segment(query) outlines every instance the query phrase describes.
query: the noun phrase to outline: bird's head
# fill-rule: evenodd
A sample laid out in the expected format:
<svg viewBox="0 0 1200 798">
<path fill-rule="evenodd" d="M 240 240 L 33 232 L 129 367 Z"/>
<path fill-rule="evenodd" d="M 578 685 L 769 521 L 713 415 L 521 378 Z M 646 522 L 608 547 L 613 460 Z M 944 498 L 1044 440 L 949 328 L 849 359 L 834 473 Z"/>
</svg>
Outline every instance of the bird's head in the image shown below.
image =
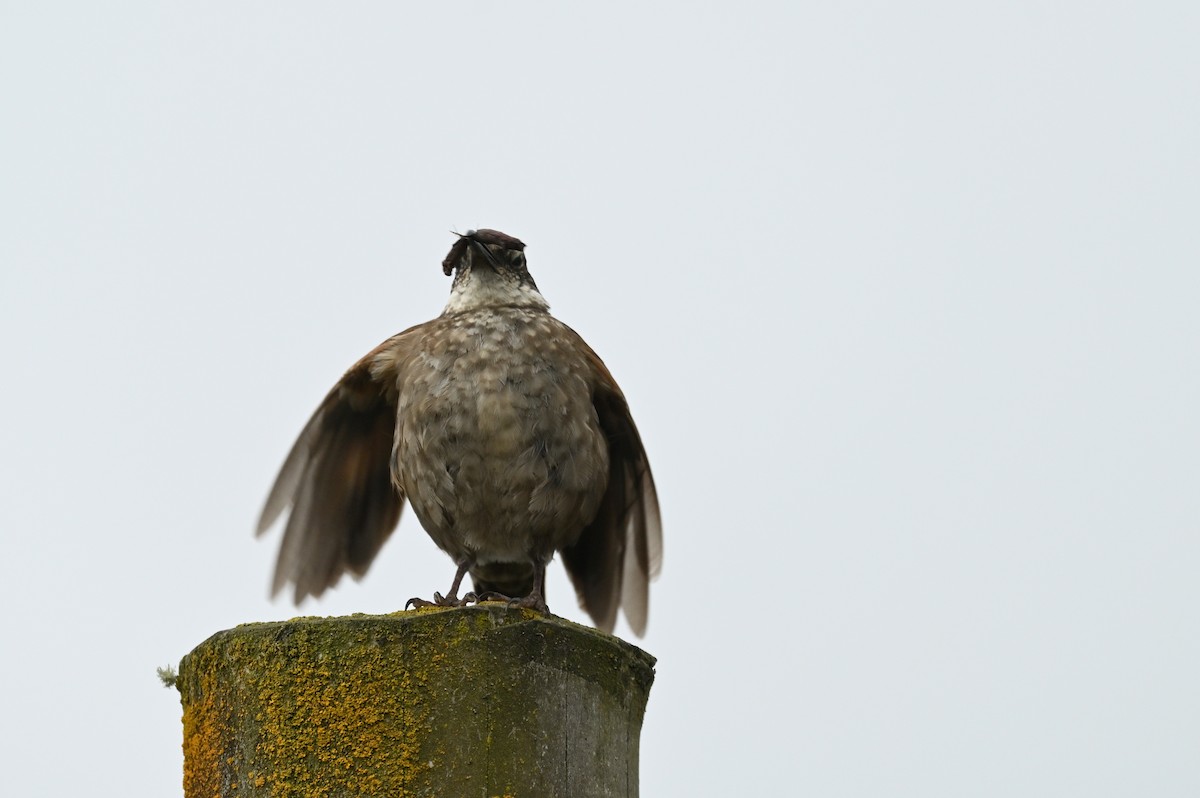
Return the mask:
<svg viewBox="0 0 1200 798">
<path fill-rule="evenodd" d="M 522 241 L 499 231 L 487 229 L 480 229 L 461 234 L 442 263 L 444 274 L 454 276 L 450 302 L 446 310 L 450 312 L 488 306 L 506 305 L 548 307 L 528 270 Z"/>
</svg>

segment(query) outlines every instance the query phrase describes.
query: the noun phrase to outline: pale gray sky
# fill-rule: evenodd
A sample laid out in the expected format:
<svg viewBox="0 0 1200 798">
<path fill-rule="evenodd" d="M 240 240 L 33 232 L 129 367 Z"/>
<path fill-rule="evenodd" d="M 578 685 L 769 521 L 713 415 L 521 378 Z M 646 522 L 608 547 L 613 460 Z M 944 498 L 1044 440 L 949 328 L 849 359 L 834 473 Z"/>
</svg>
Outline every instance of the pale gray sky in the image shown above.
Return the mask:
<svg viewBox="0 0 1200 798">
<path fill-rule="evenodd" d="M 0 336 L 5 424 L 0 429 L 0 583 L 5 639 L 0 664 L 0 795 L 53 796 L 111 791 L 146 798 L 180 793 L 179 703 L 153 676 L 215 630 L 297 614 L 265 594 L 278 536 L 255 541 L 251 528 L 277 467 L 310 411 L 347 366 L 388 335 L 440 312 L 450 285 L 439 269 L 454 230 L 493 226 L 526 240 L 531 271 L 557 314 L 596 347 L 627 392 L 655 468 L 665 519 L 665 560 L 643 646 L 660 660 L 643 733 L 642 794 L 853 796 L 1192 796 L 1200 794 L 1200 246 L 1200 7 L 1193 3 L 445 4 L 5 3 L 0 11 Z M 346 584 L 304 613 L 386 612 L 447 586 L 453 569 L 409 513 L 365 581 Z M 548 595 L 555 612 L 584 621 L 558 564 Z"/>
</svg>

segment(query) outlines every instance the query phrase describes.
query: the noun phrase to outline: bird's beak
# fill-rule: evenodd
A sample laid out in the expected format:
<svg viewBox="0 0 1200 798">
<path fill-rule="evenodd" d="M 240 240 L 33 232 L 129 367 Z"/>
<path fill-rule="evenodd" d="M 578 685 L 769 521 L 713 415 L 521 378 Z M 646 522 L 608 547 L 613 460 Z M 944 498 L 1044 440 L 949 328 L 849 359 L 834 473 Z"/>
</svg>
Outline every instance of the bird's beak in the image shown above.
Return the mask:
<svg viewBox="0 0 1200 798">
<path fill-rule="evenodd" d="M 495 272 L 502 272 L 502 268 L 489 248 L 484 244 L 474 239 L 469 239 L 477 251 L 481 253 L 485 259 Z"/>
</svg>

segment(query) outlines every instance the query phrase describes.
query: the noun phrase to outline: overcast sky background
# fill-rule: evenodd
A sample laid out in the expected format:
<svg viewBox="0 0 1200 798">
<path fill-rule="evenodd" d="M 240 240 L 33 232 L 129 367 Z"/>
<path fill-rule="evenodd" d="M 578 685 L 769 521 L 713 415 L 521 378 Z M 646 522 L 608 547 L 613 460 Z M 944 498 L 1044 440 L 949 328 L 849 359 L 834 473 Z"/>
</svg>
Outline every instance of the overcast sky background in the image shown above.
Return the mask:
<svg viewBox="0 0 1200 798">
<path fill-rule="evenodd" d="M 665 557 L 643 646 L 660 659 L 642 738 L 642 794 L 855 796 L 1197 796 L 1200 786 L 1200 8 L 1194 3 L 792 3 L 768 4 L 4 3 L 0 7 L 0 339 L 5 423 L 0 426 L 0 585 L 4 640 L 0 657 L 0 795 L 180 794 L 180 705 L 153 675 L 221 628 L 299 614 L 266 594 L 279 532 L 256 541 L 252 526 L 277 468 L 310 412 L 345 368 L 387 336 L 441 312 L 450 286 L 439 267 L 456 230 L 493 226 L 525 240 L 531 270 L 556 313 L 599 351 L 627 393 L 655 469 L 664 514 Z M 448 586 L 453 567 L 408 514 L 364 581 L 347 583 L 302 614 L 383 613 Z M 584 621 L 557 563 L 548 593 L 555 612 Z"/>
</svg>

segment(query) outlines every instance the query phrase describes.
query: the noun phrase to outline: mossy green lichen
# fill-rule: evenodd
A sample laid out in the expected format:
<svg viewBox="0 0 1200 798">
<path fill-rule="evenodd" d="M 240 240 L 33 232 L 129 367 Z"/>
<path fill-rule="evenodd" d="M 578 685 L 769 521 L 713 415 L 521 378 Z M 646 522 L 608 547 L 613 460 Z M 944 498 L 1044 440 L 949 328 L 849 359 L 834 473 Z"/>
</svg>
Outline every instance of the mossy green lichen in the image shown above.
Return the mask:
<svg viewBox="0 0 1200 798">
<path fill-rule="evenodd" d="M 562 779 L 600 778 L 586 768 L 624 769 L 614 781 L 628 781 L 630 767 L 636 788 L 637 738 L 653 672 L 653 659 L 635 647 L 591 629 L 500 604 L 450 610 L 427 609 L 390 615 L 295 619 L 283 623 L 247 624 L 215 635 L 182 660 L 178 683 L 184 706 L 185 795 L 189 798 L 238 795 L 289 798 L 329 796 L 500 794 L 533 795 Z"/>
</svg>

